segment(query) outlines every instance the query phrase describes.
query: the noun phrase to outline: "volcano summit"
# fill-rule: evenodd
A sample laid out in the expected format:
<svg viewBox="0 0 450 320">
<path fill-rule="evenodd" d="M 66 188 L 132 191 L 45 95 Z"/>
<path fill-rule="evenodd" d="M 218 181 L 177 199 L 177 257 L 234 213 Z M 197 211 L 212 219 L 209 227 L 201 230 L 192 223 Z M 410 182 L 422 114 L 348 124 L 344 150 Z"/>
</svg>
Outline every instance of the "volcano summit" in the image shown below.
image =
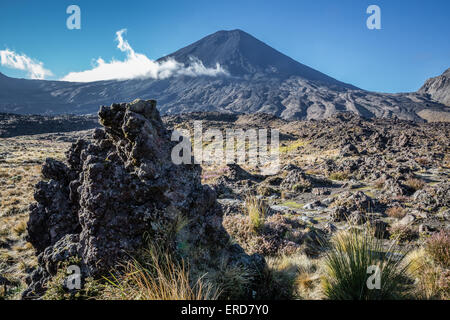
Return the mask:
<svg viewBox="0 0 450 320">
<path fill-rule="evenodd" d="M 447 95 L 448 89 L 444 80 L 445 74 L 433 85 L 429 82 L 419 92 L 391 94 L 370 92 L 339 81 L 290 58 L 241 30 L 219 31 L 158 60 L 157 64 L 171 59 L 187 67 L 193 60 L 200 61 L 206 68 L 214 68 L 219 65 L 227 73 L 214 75 L 179 75 L 161 79 L 149 79 L 113 80 L 82 83 L 73 82 L 15 79 L 0 75 L 0 111 L 24 114 L 84 114 L 96 112 L 99 105 L 107 105 L 119 101 L 131 101 L 137 98 L 145 99 L 154 98 L 160 102 L 159 111 L 163 114 L 174 114 L 201 111 L 214 111 L 230 113 L 250 113 L 263 112 L 273 114 L 289 120 L 326 118 L 338 112 L 347 111 L 366 117 L 397 117 L 402 119 L 419 121 L 432 120 L 430 114 L 442 121 L 450 118 Z"/>
</svg>

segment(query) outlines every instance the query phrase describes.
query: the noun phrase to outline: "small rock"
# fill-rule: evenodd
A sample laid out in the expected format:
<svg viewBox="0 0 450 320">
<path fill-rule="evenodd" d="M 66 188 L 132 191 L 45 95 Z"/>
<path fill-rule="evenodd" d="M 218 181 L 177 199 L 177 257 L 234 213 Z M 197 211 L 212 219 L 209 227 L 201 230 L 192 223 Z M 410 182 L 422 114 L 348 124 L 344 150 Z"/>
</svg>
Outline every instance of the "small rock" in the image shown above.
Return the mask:
<svg viewBox="0 0 450 320">
<path fill-rule="evenodd" d="M 442 216 L 445 220 L 450 221 L 450 209 L 448 209 L 442 212 Z"/>
<path fill-rule="evenodd" d="M 401 220 L 396 223 L 401 226 L 406 226 L 411 224 L 416 220 L 415 216 L 411 214 L 407 214 L 406 216 L 401 219 Z"/>
<path fill-rule="evenodd" d="M 278 214 L 276 213 L 285 214 L 295 214 L 295 210 L 294 212 L 290 207 L 278 205 L 272 205 L 271 207 L 270 205 L 270 210 L 271 214 Z"/>
<path fill-rule="evenodd" d="M 312 189 L 312 193 L 317 196 L 322 195 L 328 195 L 330 194 L 330 190 L 327 188 L 321 187 L 317 187 L 319 188 L 314 188 Z"/>
<path fill-rule="evenodd" d="M 217 199 L 217 201 L 221 206 L 224 213 L 224 215 L 235 214 L 242 212 L 242 211 L 244 207 L 244 202 L 240 200 L 234 199 Z"/>
<path fill-rule="evenodd" d="M 337 229 L 337 227 L 333 224 L 329 222 L 324 225 L 324 229 L 326 232 L 331 233 L 335 232 Z"/>
<path fill-rule="evenodd" d="M 427 219 L 428 218 L 428 214 L 426 212 L 422 211 L 415 211 L 417 215 L 418 216 L 423 219 Z"/>
<path fill-rule="evenodd" d="M 435 229 L 428 225 L 424 224 L 420 224 L 419 227 L 419 233 L 424 233 L 429 234 L 434 231 L 435 231 Z"/>
<path fill-rule="evenodd" d="M 322 203 L 318 200 L 315 201 L 304 205 L 303 209 L 308 210 L 312 210 L 320 208 L 322 208 Z"/>
<path fill-rule="evenodd" d="M 356 155 L 358 154 L 358 150 L 353 144 L 349 143 L 349 144 L 344 145 L 341 150 L 339 155 L 342 157 L 348 157 L 346 156 Z"/>
<path fill-rule="evenodd" d="M 321 203 L 326 206 L 327 206 L 334 202 L 335 201 L 334 197 L 331 197 L 321 200 Z"/>
<path fill-rule="evenodd" d="M 331 220 L 334 222 L 336 222 L 345 221 L 347 217 L 348 213 L 348 212 L 345 207 L 340 206 L 334 208 L 330 215 Z"/>
<path fill-rule="evenodd" d="M 307 223 L 316 224 L 317 224 L 317 221 L 310 217 L 304 216 L 303 217 L 302 215 L 301 220 Z"/>
<path fill-rule="evenodd" d="M 354 224 L 355 225 L 359 225 L 363 224 L 365 220 L 366 220 L 364 215 L 359 211 L 355 211 L 350 214 L 349 219 L 350 223 Z"/>
<path fill-rule="evenodd" d="M 282 194 L 281 193 L 283 199 L 291 199 L 295 198 L 297 194 L 292 192 L 283 191 Z"/>
<path fill-rule="evenodd" d="M 387 229 L 389 224 L 381 220 L 376 220 L 372 222 L 372 226 L 374 229 L 374 236 L 380 239 L 384 239 L 389 237 L 389 233 Z"/>
</svg>

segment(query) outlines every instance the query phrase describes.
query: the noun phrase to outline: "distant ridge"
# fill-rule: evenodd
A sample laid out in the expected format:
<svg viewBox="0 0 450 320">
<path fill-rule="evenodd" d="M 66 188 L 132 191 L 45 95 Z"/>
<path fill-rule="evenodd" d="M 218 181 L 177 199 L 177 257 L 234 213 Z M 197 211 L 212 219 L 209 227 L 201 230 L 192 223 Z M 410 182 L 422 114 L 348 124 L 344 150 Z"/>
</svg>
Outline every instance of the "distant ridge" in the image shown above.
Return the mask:
<svg viewBox="0 0 450 320">
<path fill-rule="evenodd" d="M 420 93 L 427 94 L 433 99 L 450 107 L 450 68 L 443 73 L 439 76 L 432 78 L 428 79 L 425 83 L 419 90 Z"/>
<path fill-rule="evenodd" d="M 418 121 L 438 121 L 450 118 L 449 108 L 444 105 L 448 100 L 448 70 L 442 76 L 428 80 L 419 92 L 392 94 L 369 92 L 339 81 L 290 58 L 241 30 L 219 31 L 158 60 L 172 58 L 181 63 L 189 64 L 192 59 L 199 59 L 207 67 L 215 67 L 217 63 L 229 72 L 230 76 L 176 76 L 160 80 L 150 79 L 137 79 L 122 81 L 112 80 L 87 83 L 16 79 L 0 75 L 0 112 L 53 115 L 58 114 L 85 114 L 96 113 L 101 105 L 109 105 L 114 102 L 131 101 L 137 98 L 158 100 L 158 108 L 163 115 L 168 115 L 192 112 L 267 113 L 289 120 L 327 118 L 339 112 L 352 112 L 368 118 L 375 117 L 397 117 L 402 119 Z"/>
</svg>

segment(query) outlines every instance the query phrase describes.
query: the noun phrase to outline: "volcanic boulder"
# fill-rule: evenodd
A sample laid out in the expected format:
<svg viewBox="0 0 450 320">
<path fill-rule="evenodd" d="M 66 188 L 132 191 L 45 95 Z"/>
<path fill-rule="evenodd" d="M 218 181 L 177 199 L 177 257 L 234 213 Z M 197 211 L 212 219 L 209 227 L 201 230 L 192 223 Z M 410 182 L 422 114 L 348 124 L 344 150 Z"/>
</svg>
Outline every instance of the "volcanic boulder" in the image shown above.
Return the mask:
<svg viewBox="0 0 450 320">
<path fill-rule="evenodd" d="M 229 236 L 222 225 L 222 213 L 214 192 L 210 187 L 201 184 L 201 167 L 197 165 L 175 165 L 171 160 L 171 151 L 176 142 L 171 142 L 171 132 L 165 129 L 156 107 L 156 100 L 136 100 L 130 103 L 114 104 L 110 107 L 101 107 L 98 115 L 103 128 L 95 131 L 92 142 L 80 140 L 73 144 L 67 154 L 67 164 L 47 158 L 42 170 L 45 180 L 36 184 L 35 203 L 31 205 L 28 226 L 29 240 L 36 249 L 39 265 L 29 277 L 29 287 L 24 293 L 24 297 L 32 297 L 43 293 L 45 284 L 57 271 L 58 265 L 72 257 L 78 257 L 83 275 L 97 277 L 108 272 L 122 259 L 127 259 L 145 245 L 144 235 L 159 243 L 166 243 L 173 252 L 182 257 L 198 269 L 210 270 L 225 262 L 233 266 L 238 265 L 259 274 L 265 266 L 264 259 L 258 255 L 248 256 L 240 246 L 230 244 Z M 180 221 L 187 221 L 180 232 Z"/>
</svg>

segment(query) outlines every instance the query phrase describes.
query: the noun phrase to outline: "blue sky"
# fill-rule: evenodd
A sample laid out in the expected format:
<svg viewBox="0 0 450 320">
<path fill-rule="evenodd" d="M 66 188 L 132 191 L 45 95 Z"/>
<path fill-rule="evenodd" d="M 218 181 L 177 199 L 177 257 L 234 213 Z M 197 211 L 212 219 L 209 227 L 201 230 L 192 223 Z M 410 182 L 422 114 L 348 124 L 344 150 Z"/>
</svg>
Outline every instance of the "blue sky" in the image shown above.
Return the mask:
<svg viewBox="0 0 450 320">
<path fill-rule="evenodd" d="M 387 92 L 416 91 L 428 77 L 439 75 L 450 66 L 450 0 L 421 1 L 411 0 L 368 1 L 362 0 L 317 0 L 313 1 L 291 0 L 266 1 L 256 0 L 201 0 L 179 1 L 171 0 L 133 1 L 77 1 L 27 1 L 0 1 L 0 50 L 9 50 L 43 63 L 43 67 L 53 73 L 46 79 L 60 79 L 70 72 L 89 70 L 100 56 L 105 62 L 112 59 L 125 60 L 125 53 L 117 49 L 116 31 L 126 28 L 127 32 L 124 37 L 136 52 L 144 54 L 151 59 L 157 59 L 218 30 L 242 29 L 294 59 L 338 79 L 368 90 Z M 366 7 L 376 3 L 381 9 L 382 30 L 369 30 L 366 26 Z M 81 30 L 67 30 L 66 25 L 66 7 L 76 3 L 81 9 Z M 31 77 L 25 72 L 0 65 L 0 72 L 13 77 Z"/>
</svg>

